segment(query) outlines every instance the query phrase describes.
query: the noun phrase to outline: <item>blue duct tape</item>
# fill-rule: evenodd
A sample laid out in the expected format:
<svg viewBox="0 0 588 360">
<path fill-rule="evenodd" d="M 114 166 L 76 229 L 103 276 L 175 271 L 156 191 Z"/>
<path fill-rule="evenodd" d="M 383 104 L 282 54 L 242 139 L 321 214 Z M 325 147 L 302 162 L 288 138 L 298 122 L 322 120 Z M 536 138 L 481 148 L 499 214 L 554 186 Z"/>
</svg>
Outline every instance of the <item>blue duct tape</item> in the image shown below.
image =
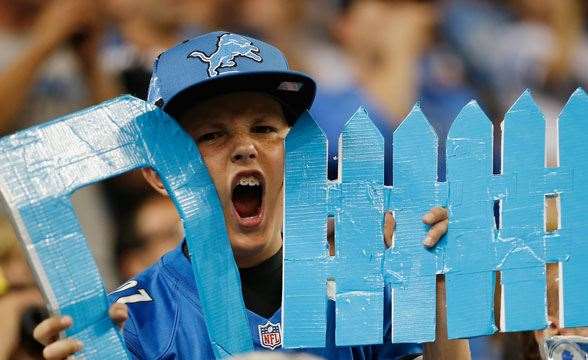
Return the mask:
<svg viewBox="0 0 588 360">
<path fill-rule="evenodd" d="M 216 357 L 225 357 L 253 349 L 240 289 L 239 275 L 231 251 L 217 194 L 193 140 L 165 113 L 151 105 L 129 96 L 124 96 L 96 106 L 17 133 L 0 140 L 0 192 L 9 209 L 51 312 L 72 316 L 75 324 L 65 334 L 81 340 L 85 345 L 79 356 L 90 359 L 120 359 L 129 357 L 120 334 L 108 317 L 108 302 L 100 276 L 70 201 L 71 194 L 81 187 L 139 168 L 150 167 L 157 171 L 180 214 L 185 228 L 188 245 L 192 254 L 192 263 L 210 338 Z M 224 297 L 216 297 L 222 291 Z"/>
<path fill-rule="evenodd" d="M 285 190 L 283 323 L 285 347 L 320 347 L 325 345 L 327 280 L 335 280 L 337 345 L 381 344 L 383 337 L 383 307 L 390 306 L 392 342 L 431 341 L 435 335 L 435 275 L 446 274 L 448 331 L 451 338 L 489 334 L 496 330 L 492 310 L 495 271 L 502 272 L 502 331 L 530 330 L 545 327 L 545 263 L 560 263 L 562 321 L 567 326 L 588 326 L 588 311 L 582 300 L 586 284 L 584 273 L 588 248 L 582 239 L 584 214 L 588 211 L 588 189 L 579 182 L 588 167 L 584 124 L 588 108 L 587 94 L 578 89 L 561 113 L 560 167 L 544 168 L 544 118 L 528 92 L 524 92 L 505 116 L 503 170 L 499 175 L 491 174 L 492 130 L 487 118 L 475 102 L 465 106 L 451 128 L 447 143 L 447 183 L 436 182 L 437 137 L 419 107 L 415 107 L 394 134 L 394 186 L 383 186 L 384 147 L 381 135 L 362 108 L 347 122 L 340 141 L 340 179 L 327 181 L 327 140 L 310 115 L 304 113 L 286 140 Z M 8 207 L 52 311 L 73 316 L 76 325 L 67 333 L 86 342 L 82 357 L 114 359 L 127 356 L 119 334 L 108 318 L 105 291 L 70 202 L 71 194 L 79 188 L 137 168 L 152 167 L 159 173 L 182 218 L 211 341 L 217 358 L 253 349 L 242 299 L 239 278 L 225 229 L 218 197 L 194 143 L 173 120 L 159 110 L 131 97 L 122 97 L 103 104 L 0 139 L 0 192 Z M 447 206 L 450 213 L 449 232 L 434 250 L 425 249 L 421 244 L 427 229 L 420 219 L 432 206 Z M 561 230 L 545 233 L 543 207 L 545 194 L 559 194 L 561 205 Z M 394 244 L 389 250 L 384 247 L 382 229 L 385 210 L 394 212 L 397 225 Z M 335 219 L 335 257 L 328 254 L 326 218 L 330 215 Z M 492 211 L 495 200 L 501 201 L 501 225 L 495 229 Z M 390 304 L 383 297 L 386 283 L 392 290 Z"/>
<path fill-rule="evenodd" d="M 284 347 L 324 346 L 325 332 L 325 281 L 330 278 L 337 284 L 334 297 L 337 301 L 336 345 L 357 345 L 382 342 L 382 313 L 374 309 L 382 304 L 391 308 L 391 342 L 423 342 L 435 339 L 435 275 L 445 274 L 448 334 L 451 339 L 491 334 L 497 330 L 493 311 L 497 271 L 501 273 L 501 331 L 539 330 L 547 325 L 546 302 L 546 264 L 557 262 L 560 268 L 560 306 L 565 326 L 588 326 L 588 309 L 582 301 L 587 283 L 585 272 L 588 247 L 582 239 L 584 214 L 588 211 L 588 188 L 578 181 L 588 171 L 585 128 L 588 100 L 586 93 L 579 89 L 572 96 L 560 116 L 560 166 L 545 168 L 545 126 L 543 115 L 528 91 L 524 92 L 507 113 L 504 120 L 503 167 L 501 174 L 492 174 L 492 123 L 474 101 L 466 105 L 451 127 L 447 141 L 447 182 L 437 183 L 437 138 L 432 128 L 417 105 L 394 133 L 393 187 L 384 186 L 381 176 L 383 153 L 381 137 L 363 110 L 359 110 L 347 124 L 339 143 L 340 178 L 335 183 L 326 178 L 326 140 L 312 119 L 306 116 L 294 127 L 286 141 L 286 207 L 284 287 Z M 447 206 L 450 216 L 448 233 L 433 250 L 424 248 L 422 242 L 428 229 L 422 222 L 421 217 L 433 206 Z M 560 195 L 561 228 L 552 233 L 546 232 L 544 203 L 547 194 Z M 382 239 L 383 211 L 393 211 L 396 219 L 395 241 L 391 249 L 385 249 Z M 335 257 L 327 256 L 325 223 L 328 215 L 335 216 Z M 392 289 L 391 304 L 383 303 L 382 279 Z M 495 200 L 500 204 L 500 225 L 495 227 L 494 212 Z"/>
</svg>

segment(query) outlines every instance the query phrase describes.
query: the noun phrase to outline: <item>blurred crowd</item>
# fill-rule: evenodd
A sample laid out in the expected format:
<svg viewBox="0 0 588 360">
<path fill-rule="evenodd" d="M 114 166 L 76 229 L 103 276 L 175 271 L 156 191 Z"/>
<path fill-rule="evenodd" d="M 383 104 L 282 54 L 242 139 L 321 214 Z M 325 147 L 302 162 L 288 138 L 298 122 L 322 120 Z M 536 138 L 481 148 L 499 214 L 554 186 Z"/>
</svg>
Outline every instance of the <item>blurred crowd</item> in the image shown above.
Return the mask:
<svg viewBox="0 0 588 360">
<path fill-rule="evenodd" d="M 546 116 L 546 165 L 557 166 L 557 118 L 563 104 L 577 87 L 587 85 L 588 73 L 588 4 L 581 0 L 403 0 L 0 0 L 0 99 L 0 137 L 127 92 L 145 100 L 153 61 L 159 53 L 184 39 L 212 30 L 224 30 L 253 35 L 276 45 L 287 54 L 291 68 L 310 74 L 318 83 L 317 97 L 311 112 L 329 137 L 329 177 L 337 177 L 337 140 L 345 121 L 362 105 L 385 137 L 386 150 L 392 149 L 392 133 L 417 101 L 440 138 L 438 180 L 445 180 L 444 143 L 452 121 L 466 103 L 474 98 L 497 126 L 509 107 L 524 90 L 529 87 Z M 178 216 L 170 201 L 150 191 L 138 173 L 133 172 L 78 191 L 72 200 L 109 289 L 138 273 L 178 244 L 183 235 Z M 32 324 L 43 315 L 42 300 L 8 222 L 0 217 L 0 315 L 9 320 L 0 324 L 0 360 L 38 358 L 38 350 L 29 334 Z M 472 340 L 473 359 L 533 359 L 539 356 L 537 343 L 532 333 Z M 500 126 L 495 127 L 494 172 L 500 171 Z M 385 183 L 393 184 L 392 168 L 387 165 Z M 554 198 L 548 212 L 557 217 Z"/>
</svg>

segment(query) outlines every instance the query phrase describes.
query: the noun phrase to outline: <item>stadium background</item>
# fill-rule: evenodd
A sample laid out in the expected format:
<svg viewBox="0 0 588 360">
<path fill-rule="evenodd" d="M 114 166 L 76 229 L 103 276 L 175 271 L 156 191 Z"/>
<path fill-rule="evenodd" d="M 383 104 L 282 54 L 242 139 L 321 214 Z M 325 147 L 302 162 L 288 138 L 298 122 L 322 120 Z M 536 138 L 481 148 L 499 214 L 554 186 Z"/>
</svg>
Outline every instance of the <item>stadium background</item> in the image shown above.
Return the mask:
<svg viewBox="0 0 588 360">
<path fill-rule="evenodd" d="M 557 165 L 557 115 L 574 88 L 588 84 L 588 5 L 581 0 L 442 0 L 436 1 L 350 0 L 46 0 L 0 0 L 0 137 L 126 92 L 145 100 L 152 62 L 159 52 L 186 38 L 217 29 L 249 34 L 275 44 L 286 53 L 292 68 L 308 73 L 317 80 L 319 91 L 311 113 L 322 121 L 330 138 L 336 138 L 345 121 L 361 105 L 366 105 L 372 118 L 384 132 L 392 132 L 417 100 L 441 139 L 439 158 L 444 159 L 444 139 L 454 117 L 469 100 L 475 98 L 497 126 L 505 112 L 524 89 L 529 87 L 546 116 L 546 165 Z M 150 191 L 138 173 L 132 173 L 80 190 L 74 196 L 74 203 L 109 290 L 140 271 L 178 243 L 182 236 L 175 210 L 168 200 Z M 2 216 L 0 223 L 0 317 L 0 360 L 40 358 L 30 337 L 30 325 L 39 315 L 40 298 L 8 221 Z M 492 336 L 471 341 L 473 359 L 530 359 L 536 357 L 536 345 L 530 333 Z M 500 127 L 495 126 L 495 173 L 500 169 Z M 555 202 L 548 204 L 548 221 L 556 216 Z M 439 162 L 438 180 L 444 181 L 444 161 Z M 330 177 L 336 177 L 336 169 L 330 169 Z"/>
</svg>

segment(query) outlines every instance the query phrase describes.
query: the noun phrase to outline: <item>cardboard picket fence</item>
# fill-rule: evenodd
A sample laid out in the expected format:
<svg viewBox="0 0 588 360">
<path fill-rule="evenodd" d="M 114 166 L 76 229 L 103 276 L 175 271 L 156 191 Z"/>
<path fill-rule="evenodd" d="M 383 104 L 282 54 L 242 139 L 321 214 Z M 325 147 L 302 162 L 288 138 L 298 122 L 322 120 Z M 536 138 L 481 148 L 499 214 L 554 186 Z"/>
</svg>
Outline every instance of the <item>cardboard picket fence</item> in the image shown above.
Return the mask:
<svg viewBox="0 0 588 360">
<path fill-rule="evenodd" d="M 497 329 L 493 313 L 495 273 L 501 272 L 501 331 L 538 330 L 547 326 L 546 297 L 546 263 L 559 263 L 561 325 L 567 327 L 588 326 L 588 307 L 585 303 L 588 284 L 588 243 L 584 238 L 585 215 L 588 211 L 588 187 L 582 183 L 588 173 L 588 96 L 580 88 L 570 98 L 559 118 L 559 167 L 545 168 L 545 125 L 543 115 L 526 90 L 506 114 L 503 126 L 502 173 L 496 176 L 492 171 L 492 124 L 475 101 L 466 105 L 452 124 L 447 141 L 446 182 L 437 182 L 437 137 L 421 110 L 416 106 L 394 133 L 393 186 L 384 186 L 384 148 L 382 136 L 362 108 L 347 122 L 339 142 L 339 180 L 327 181 L 327 145 L 325 137 L 313 119 L 307 115 L 300 119 L 286 140 L 283 323 L 285 347 L 321 347 L 325 345 L 327 279 L 335 282 L 336 345 L 381 344 L 386 330 L 383 315 L 385 306 L 391 311 L 390 337 L 392 342 L 423 342 L 435 339 L 436 274 L 445 274 L 448 335 L 451 339 L 493 334 Z M 422 246 L 427 229 L 420 218 L 433 206 L 446 206 L 449 211 L 449 230 L 444 239 L 432 250 Z M 556 194 L 560 200 L 560 228 L 551 234 L 545 231 L 544 206 L 547 194 Z M 397 222 L 393 246 L 386 250 L 383 239 L 383 224 L 385 211 L 392 211 Z M 333 216 L 335 224 L 335 256 L 329 256 L 327 241 L 327 216 Z M 501 225 L 496 229 L 493 211 L 495 201 L 499 201 Z"/>
<path fill-rule="evenodd" d="M 545 262 L 560 262 L 562 324 L 571 327 L 588 325 L 588 309 L 583 305 L 588 282 L 586 274 L 588 243 L 581 238 L 582 218 L 588 207 L 588 188 L 579 182 L 588 175 L 588 134 L 583 130 L 588 112 L 588 96 L 579 89 L 569 100 L 560 117 L 560 167 L 544 168 L 544 125 L 542 115 L 527 91 L 506 114 L 502 175 L 492 175 L 492 126 L 475 101 L 464 107 L 451 128 L 447 143 L 447 183 L 436 182 L 437 138 L 421 111 L 416 107 L 394 134 L 394 186 L 384 187 L 384 140 L 362 109 L 348 121 L 340 141 L 340 180 L 327 181 L 327 144 L 323 134 L 309 114 L 302 115 L 286 140 L 283 315 L 284 347 L 319 347 L 325 344 L 327 279 L 334 279 L 336 306 L 336 345 L 380 344 L 388 327 L 383 324 L 385 310 L 391 312 L 390 338 L 392 342 L 431 341 L 435 333 L 435 274 L 446 275 L 449 337 L 468 337 L 494 333 L 493 312 L 494 271 L 502 272 L 503 306 L 503 331 L 534 330 L 546 326 L 545 295 Z M 125 96 L 0 139 L 0 195 L 6 204 L 52 312 L 72 315 L 75 326 L 66 333 L 84 341 L 83 359 L 116 359 L 128 357 L 119 333 L 108 319 L 106 293 L 70 201 L 71 194 L 82 187 L 143 166 L 157 170 L 182 220 L 209 335 L 216 357 L 225 357 L 253 349 L 241 293 L 239 277 L 224 226 L 224 220 L 216 192 L 197 149 L 190 137 L 164 112 L 140 100 Z M 422 214 L 437 205 L 447 206 L 450 212 L 449 233 L 433 250 L 425 250 L 421 243 L 427 229 L 421 222 Z M 544 231 L 543 208 L 545 193 L 560 195 L 561 230 L 549 234 Z M 397 225 L 394 244 L 389 250 L 384 247 L 382 228 L 385 211 L 394 211 Z M 335 217 L 335 257 L 327 254 L 326 221 L 329 214 Z M 501 227 L 495 230 L 492 210 L 495 200 L 501 201 Z"/>
</svg>

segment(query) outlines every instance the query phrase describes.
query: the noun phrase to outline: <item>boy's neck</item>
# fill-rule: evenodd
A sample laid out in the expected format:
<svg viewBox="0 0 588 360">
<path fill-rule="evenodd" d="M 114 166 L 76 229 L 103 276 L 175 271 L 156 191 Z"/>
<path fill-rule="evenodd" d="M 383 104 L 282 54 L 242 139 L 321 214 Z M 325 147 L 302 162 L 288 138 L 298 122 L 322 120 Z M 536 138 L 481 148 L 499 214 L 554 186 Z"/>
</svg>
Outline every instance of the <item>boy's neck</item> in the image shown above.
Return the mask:
<svg viewBox="0 0 588 360">
<path fill-rule="evenodd" d="M 247 309 L 265 318 L 269 318 L 280 308 L 281 304 L 282 276 L 282 247 L 280 247 L 276 253 L 260 263 L 251 267 L 239 269 L 240 275 L 243 298 Z M 182 245 L 182 251 L 189 260 L 190 258 L 186 240 Z"/>
<path fill-rule="evenodd" d="M 252 256 L 237 256 L 235 257 L 237 264 L 240 269 L 244 269 L 253 267 L 258 265 L 267 260 L 276 254 L 282 247 L 282 239 L 280 233 L 278 240 L 271 241 L 266 248 L 256 254 Z"/>
<path fill-rule="evenodd" d="M 276 254 L 259 264 L 253 267 L 240 269 L 240 275 L 243 298 L 246 308 L 260 316 L 269 319 L 281 306 L 282 282 L 282 252 L 280 248 Z"/>
<path fill-rule="evenodd" d="M 282 238 L 281 232 L 277 241 L 273 241 L 260 253 L 256 254 L 256 256 L 241 258 L 235 256 L 235 260 L 239 269 L 246 269 L 254 267 L 260 264 L 269 259 L 280 251 L 282 247 Z M 182 247 L 182 251 L 187 258 L 190 259 L 187 243 L 188 242 L 184 240 Z"/>
</svg>

